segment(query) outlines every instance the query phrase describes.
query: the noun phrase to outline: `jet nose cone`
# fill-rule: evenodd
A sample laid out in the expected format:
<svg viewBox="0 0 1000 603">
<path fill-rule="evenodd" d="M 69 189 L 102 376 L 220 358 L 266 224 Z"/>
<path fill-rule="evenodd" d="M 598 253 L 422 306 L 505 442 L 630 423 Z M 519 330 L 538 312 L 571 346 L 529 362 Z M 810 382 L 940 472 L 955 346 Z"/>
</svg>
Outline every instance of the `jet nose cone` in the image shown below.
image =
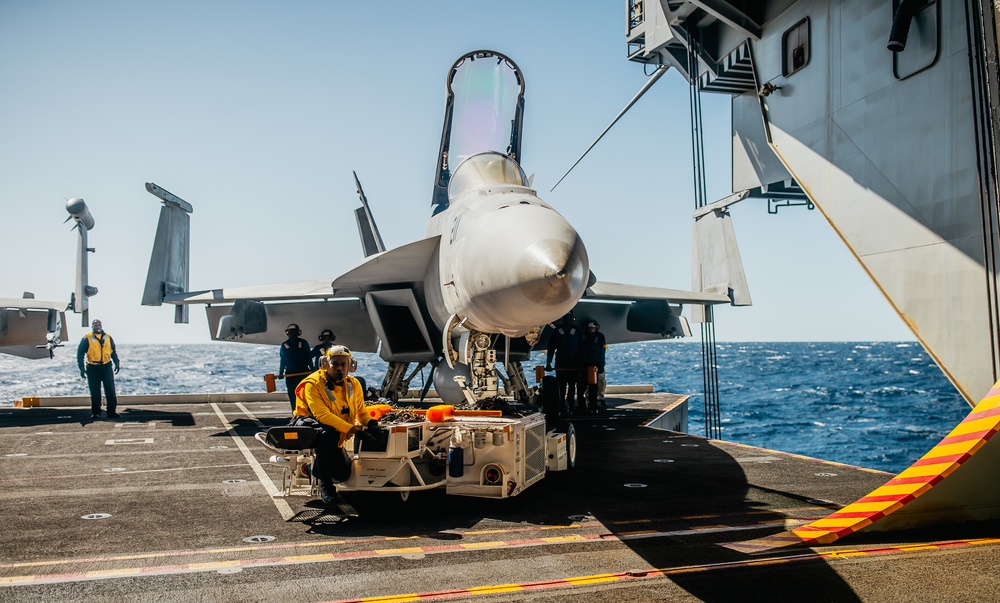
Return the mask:
<svg viewBox="0 0 1000 603">
<path fill-rule="evenodd" d="M 584 288 L 589 270 L 585 250 L 579 238 L 575 236 L 573 241 L 558 239 L 539 240 L 531 244 L 522 252 L 517 269 L 517 281 L 525 297 L 533 302 L 545 306 L 563 306 L 569 302 L 575 303 Z"/>
<path fill-rule="evenodd" d="M 490 227 L 465 245 L 460 261 L 462 268 L 456 279 L 464 287 L 461 296 L 468 300 L 459 311 L 478 330 L 503 333 L 510 336 L 522 336 L 531 329 L 555 321 L 573 308 L 584 293 L 589 275 L 589 263 L 585 247 L 578 234 L 566 220 L 552 208 L 536 204 L 511 204 L 493 211 L 483 217 Z"/>
</svg>

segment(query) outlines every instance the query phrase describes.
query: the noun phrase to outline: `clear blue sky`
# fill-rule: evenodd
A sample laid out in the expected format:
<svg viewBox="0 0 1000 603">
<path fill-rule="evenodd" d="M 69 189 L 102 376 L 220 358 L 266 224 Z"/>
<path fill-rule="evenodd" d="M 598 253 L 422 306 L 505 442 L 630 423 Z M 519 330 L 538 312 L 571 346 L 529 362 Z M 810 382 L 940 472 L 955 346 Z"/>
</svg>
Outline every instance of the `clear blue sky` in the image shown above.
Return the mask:
<svg viewBox="0 0 1000 603">
<path fill-rule="evenodd" d="M 358 205 L 350 170 L 358 171 L 387 245 L 399 245 L 424 236 L 443 112 L 444 78 L 452 62 L 466 51 L 487 47 L 510 55 L 526 76 L 526 103 L 523 166 L 542 196 L 575 224 L 587 246 L 593 271 L 601 280 L 690 289 L 692 186 L 687 85 L 675 71 L 664 76 L 553 193 L 549 189 L 645 82 L 643 66 L 626 61 L 624 2 L 514 1 L 500 3 L 438 2 L 211 2 L 47 1 L 0 2 L 0 207 L 2 218 L 0 296 L 19 296 L 26 290 L 43 299 L 67 301 L 74 282 L 76 234 L 64 223 L 66 198 L 84 197 L 97 221 L 91 236 L 90 280 L 101 292 L 91 299 L 91 312 L 120 343 L 208 342 L 209 332 L 202 308 L 193 308 L 191 325 L 173 325 L 170 307 L 148 308 L 139 305 L 160 203 L 143 186 L 152 181 L 193 204 L 191 288 L 249 285 L 335 276 L 363 258 L 351 210 Z M 914 339 L 818 212 L 795 208 L 768 216 L 763 202 L 745 202 L 732 210 L 754 306 L 717 311 L 717 338 L 721 341 L 908 340 Z M 709 199 L 730 193 L 728 96 L 704 95 Z M 68 315 L 71 341 L 84 334 L 79 315 Z"/>
</svg>

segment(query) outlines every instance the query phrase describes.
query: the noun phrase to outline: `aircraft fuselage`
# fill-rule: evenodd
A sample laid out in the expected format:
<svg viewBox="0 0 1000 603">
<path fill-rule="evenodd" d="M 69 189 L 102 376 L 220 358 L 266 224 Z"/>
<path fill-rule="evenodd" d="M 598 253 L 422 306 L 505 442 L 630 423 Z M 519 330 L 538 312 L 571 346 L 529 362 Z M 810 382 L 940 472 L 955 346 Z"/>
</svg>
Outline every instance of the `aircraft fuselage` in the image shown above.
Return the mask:
<svg viewBox="0 0 1000 603">
<path fill-rule="evenodd" d="M 424 280 L 433 287 L 440 283 L 440 300 L 430 291 L 428 308 L 439 327 L 451 316 L 457 316 L 465 329 L 516 337 L 558 319 L 573 308 L 584 293 L 589 275 L 589 261 L 585 247 L 576 230 L 554 209 L 543 201 L 525 183 L 526 179 L 514 160 L 499 153 L 487 152 L 468 157 L 455 171 L 449 190 L 449 207 L 431 218 L 427 236 L 441 235 L 436 269 L 440 277 Z"/>
</svg>

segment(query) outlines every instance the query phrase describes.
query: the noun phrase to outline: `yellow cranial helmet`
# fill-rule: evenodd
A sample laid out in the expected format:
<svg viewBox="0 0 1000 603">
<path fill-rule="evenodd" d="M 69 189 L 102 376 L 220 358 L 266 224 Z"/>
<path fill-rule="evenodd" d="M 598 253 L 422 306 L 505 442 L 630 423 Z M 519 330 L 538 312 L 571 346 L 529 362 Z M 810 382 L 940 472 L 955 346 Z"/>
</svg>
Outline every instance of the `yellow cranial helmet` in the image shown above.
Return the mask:
<svg viewBox="0 0 1000 603">
<path fill-rule="evenodd" d="M 348 372 L 352 372 L 357 369 L 357 362 L 353 357 L 349 348 L 343 345 L 333 345 L 324 352 L 324 359 L 328 366 L 331 364 L 334 357 L 345 356 L 349 359 Z"/>
<path fill-rule="evenodd" d="M 333 345 L 325 351 L 325 357 L 330 358 L 337 356 L 345 356 L 353 358 L 352 354 L 349 348 L 343 345 Z"/>
</svg>

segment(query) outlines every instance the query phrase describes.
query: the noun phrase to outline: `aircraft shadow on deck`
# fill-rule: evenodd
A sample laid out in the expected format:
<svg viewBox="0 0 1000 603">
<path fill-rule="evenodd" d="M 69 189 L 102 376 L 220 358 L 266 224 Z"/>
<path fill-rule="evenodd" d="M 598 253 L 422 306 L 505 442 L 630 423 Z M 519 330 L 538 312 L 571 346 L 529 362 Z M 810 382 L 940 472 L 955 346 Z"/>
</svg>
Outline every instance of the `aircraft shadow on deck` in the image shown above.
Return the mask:
<svg viewBox="0 0 1000 603">
<path fill-rule="evenodd" d="M 636 427 L 637 421 L 652 418 L 654 414 L 612 408 L 608 416 L 575 421 L 581 446 L 577 469 L 562 476 L 566 481 L 558 487 L 588 505 L 589 514 L 649 564 L 647 568 L 668 571 L 686 567 L 734 564 L 733 568 L 672 573 L 667 578 L 703 601 L 766 601 L 789 600 L 789 575 L 810 574 L 810 593 L 822 592 L 829 600 L 846 601 L 859 600 L 850 587 L 823 560 L 792 566 L 785 564 L 757 566 L 743 565 L 754 557 L 722 546 L 726 542 L 747 538 L 742 532 L 697 533 L 697 529 L 723 525 L 776 523 L 752 532 L 757 536 L 782 531 L 784 515 L 764 509 L 764 505 L 747 500 L 751 488 L 741 465 L 731 455 L 704 439 L 677 433 Z M 646 531 L 673 533 L 651 538 L 628 538 Z"/>
<path fill-rule="evenodd" d="M 741 466 L 733 457 L 704 439 L 677 433 L 637 427 L 656 414 L 650 411 L 612 409 L 605 415 L 573 418 L 579 441 L 577 467 L 572 471 L 552 474 L 513 499 L 499 500 L 449 496 L 440 489 L 413 493 L 406 502 L 393 493 L 351 492 L 341 495 L 358 511 L 358 517 L 346 517 L 335 508 L 326 510 L 317 502 L 310 502 L 289 521 L 303 523 L 308 533 L 342 537 L 399 537 L 417 534 L 440 540 L 462 540 L 461 530 L 488 528 L 489 521 L 555 526 L 598 522 L 649 565 L 644 569 L 674 570 L 694 566 L 717 566 L 709 571 L 671 572 L 667 578 L 703 601 L 764 601 L 789 600 L 789 576 L 809 576 L 809 593 L 823 593 L 828 600 L 851 601 L 860 600 L 845 581 L 823 560 L 756 566 L 749 565 L 756 557 L 725 548 L 722 543 L 783 531 L 784 515 L 747 500 L 750 485 Z M 739 526 L 741 522 L 763 526 L 750 532 L 696 532 L 699 527 L 708 528 L 722 524 Z M 800 495 L 779 493 L 790 497 L 790 504 L 805 504 Z M 669 534 L 635 538 L 644 532 Z M 786 554 L 800 554 L 809 550 L 796 549 Z M 716 564 L 732 564 L 723 570 Z"/>
</svg>

